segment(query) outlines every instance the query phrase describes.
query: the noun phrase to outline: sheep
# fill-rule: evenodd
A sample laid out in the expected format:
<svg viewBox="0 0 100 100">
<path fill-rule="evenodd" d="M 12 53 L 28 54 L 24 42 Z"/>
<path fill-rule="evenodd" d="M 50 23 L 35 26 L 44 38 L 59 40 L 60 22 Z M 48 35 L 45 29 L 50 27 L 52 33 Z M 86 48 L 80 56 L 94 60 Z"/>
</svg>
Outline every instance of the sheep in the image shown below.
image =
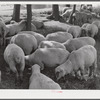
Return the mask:
<svg viewBox="0 0 100 100">
<path fill-rule="evenodd" d="M 0 19 L 0 36 L 1 40 L 0 38 L 2 44 L 0 45 L 5 45 L 5 34 L 7 33 L 6 28 L 6 26 L 3 20 Z"/>
<path fill-rule="evenodd" d="M 81 34 L 81 27 L 76 25 L 74 26 L 70 26 L 67 32 L 71 34 L 73 37 L 74 38 L 76 38 L 80 36 Z"/>
<path fill-rule="evenodd" d="M 35 51 L 37 48 L 37 42 L 36 38 L 32 35 L 28 34 L 18 34 L 14 36 L 13 36 L 10 41 L 10 43 L 14 43 L 18 45 L 18 46 L 22 48 L 26 56 L 27 55 L 28 55 Z"/>
<path fill-rule="evenodd" d="M 25 56 L 23 51 L 20 47 L 15 44 L 9 44 L 6 48 L 4 52 L 4 59 L 9 66 L 10 70 L 14 73 L 15 73 L 15 83 L 19 81 L 18 80 L 22 81 L 23 79 L 23 73 L 25 66 L 25 61 L 24 56 Z"/>
<path fill-rule="evenodd" d="M 54 33 L 49 34 L 46 36 L 46 40 L 50 41 L 54 41 L 62 43 L 68 40 L 68 39 L 72 39 L 73 37 L 70 33 L 66 32 L 63 32 L 59 31 Z"/>
<path fill-rule="evenodd" d="M 51 48 L 59 48 L 66 49 L 64 45 L 61 43 L 54 41 L 42 41 L 39 45 L 38 49 L 39 48 L 46 48 L 44 47 Z"/>
<path fill-rule="evenodd" d="M 6 29 L 7 33 L 6 32 L 5 37 L 8 37 L 13 36 L 19 32 L 24 30 L 26 26 L 26 22 L 27 21 L 23 20 L 18 23 L 10 24 L 6 25 Z"/>
<path fill-rule="evenodd" d="M 85 27 L 91 23 L 84 23 L 82 26 L 82 28 L 87 28 Z"/>
<path fill-rule="evenodd" d="M 94 21 L 91 23 L 95 25 L 98 27 L 98 35 L 97 33 L 98 37 L 100 34 L 99 35 L 100 31 L 100 21 L 98 20 Z"/>
<path fill-rule="evenodd" d="M 87 78 L 85 76 L 85 69 L 87 69 L 91 72 L 89 72 L 89 77 L 95 76 L 96 75 L 97 63 L 97 53 L 96 49 L 92 46 L 91 45 L 87 45 L 85 46 L 84 46 L 77 50 L 72 52 L 69 56 L 65 63 L 62 64 L 55 69 L 55 71 L 57 79 L 58 80 L 62 77 L 63 77 L 68 74 L 71 74 L 73 72 L 77 73 L 79 70 L 81 74 L 81 79 L 83 79 L 87 80 Z"/>
<path fill-rule="evenodd" d="M 66 22 L 67 20 L 70 16 L 72 12 L 72 9 L 67 9 L 61 16 L 63 17 Z M 76 9 L 75 12 L 78 12 Z"/>
<path fill-rule="evenodd" d="M 34 31 L 32 32 L 36 31 L 37 31 L 37 30 L 36 26 L 32 23 L 31 24 L 31 31 Z"/>
<path fill-rule="evenodd" d="M 68 19 L 71 13 L 72 13 L 72 9 L 70 9 L 66 10 L 61 16 L 65 19 L 66 22 L 67 19 L 67 17 Z"/>
<path fill-rule="evenodd" d="M 61 90 L 61 88 L 58 83 L 55 82 L 51 79 L 40 72 L 40 66 L 36 64 L 32 66 L 32 74 L 29 81 L 29 89 L 57 89 Z"/>
<path fill-rule="evenodd" d="M 19 23 L 14 20 L 12 20 L 11 19 L 10 24 L 12 24 Z"/>
<path fill-rule="evenodd" d="M 98 27 L 99 31 L 100 29 L 100 21 L 98 20 L 94 21 L 91 23 L 94 24 Z"/>
<path fill-rule="evenodd" d="M 81 27 L 81 33 L 80 37 L 83 37 L 88 36 L 88 33 L 86 29 L 86 26 L 90 24 L 91 23 L 84 23 Z"/>
<path fill-rule="evenodd" d="M 98 27 L 94 24 L 88 24 L 84 27 L 84 24 L 83 27 L 85 28 L 82 29 L 86 31 L 81 31 L 84 32 L 80 34 L 83 34 L 84 37 L 85 35 L 84 36 L 85 33 L 87 37 L 88 36 L 93 37 L 97 35 L 98 31 Z"/>
<path fill-rule="evenodd" d="M 62 44 L 66 47 L 66 51 L 67 49 L 70 53 L 71 52 L 75 50 L 77 50 L 83 46 L 88 45 L 96 46 L 95 45 L 96 43 L 94 39 L 90 37 L 80 37 L 78 38 L 70 39 L 68 40 L 64 43 Z"/>
<path fill-rule="evenodd" d="M 69 53 L 67 50 L 60 48 L 40 48 L 38 49 L 33 53 L 30 55 L 25 56 L 25 63 L 30 66 L 34 65 L 35 64 L 39 64 L 37 65 L 41 66 L 41 71 L 42 69 L 43 71 L 44 67 L 49 67 L 53 68 L 56 67 L 61 64 L 65 61 L 66 61 L 67 57 L 68 57 Z"/>
<path fill-rule="evenodd" d="M 22 33 L 26 34 L 30 34 L 34 36 L 37 40 L 37 45 L 39 45 L 41 41 L 42 41 L 46 40 L 44 36 L 43 35 L 36 32 L 30 31 L 24 31 L 17 33 L 20 34 L 24 34 Z"/>
<path fill-rule="evenodd" d="M 42 28 L 44 25 L 45 24 L 41 21 L 36 19 L 32 19 L 32 22 L 36 27 L 38 29 Z"/>
</svg>

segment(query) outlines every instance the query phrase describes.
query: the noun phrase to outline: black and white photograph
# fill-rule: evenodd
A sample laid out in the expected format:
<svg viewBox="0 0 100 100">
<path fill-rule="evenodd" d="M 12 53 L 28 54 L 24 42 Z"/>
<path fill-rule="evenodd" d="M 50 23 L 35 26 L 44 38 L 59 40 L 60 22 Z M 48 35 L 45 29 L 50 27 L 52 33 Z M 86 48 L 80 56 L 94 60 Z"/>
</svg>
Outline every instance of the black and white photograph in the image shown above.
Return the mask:
<svg viewBox="0 0 100 100">
<path fill-rule="evenodd" d="M 100 2 L 90 2 L 86 3 L 86 2 L 74 3 L 65 1 L 65 3 L 58 3 L 60 2 L 52 3 L 33 3 L 35 2 L 29 3 L 20 3 L 15 3 L 6 2 L 4 3 L 0 2 L 0 89 L 3 90 L 7 89 L 8 90 L 19 90 L 17 89 L 24 90 L 50 90 L 54 93 L 56 92 L 60 94 L 62 91 L 60 90 L 100 90 Z M 52 90 L 58 90 L 57 92 Z"/>
</svg>

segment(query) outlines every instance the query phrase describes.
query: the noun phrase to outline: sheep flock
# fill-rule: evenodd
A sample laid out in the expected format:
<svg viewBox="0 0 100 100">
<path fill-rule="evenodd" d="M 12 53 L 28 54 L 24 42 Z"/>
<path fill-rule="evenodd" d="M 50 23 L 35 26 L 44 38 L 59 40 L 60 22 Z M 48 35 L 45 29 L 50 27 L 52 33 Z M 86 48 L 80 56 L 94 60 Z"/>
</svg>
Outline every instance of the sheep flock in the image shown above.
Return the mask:
<svg viewBox="0 0 100 100">
<path fill-rule="evenodd" d="M 71 25 L 73 24 L 68 24 L 67 20 L 69 16 L 72 11 L 72 9 L 65 9 L 62 15 L 61 14 L 62 17 L 65 21 L 65 23 L 59 21 L 49 20 L 45 21 L 45 22 L 34 20 L 32 20 L 31 25 L 31 31 L 27 31 L 26 29 L 26 25 L 27 21 L 23 19 L 19 22 L 15 22 L 13 19 L 9 24 L 5 24 L 4 20 L 0 19 L 0 50 L 1 53 L 0 56 L 2 56 L 3 60 L 1 60 L 0 69 L 0 87 L 4 89 L 6 85 L 9 89 L 10 85 L 13 89 L 19 88 L 26 89 L 59 89 L 57 90 L 66 89 L 99 89 L 100 85 L 95 84 L 99 82 L 99 78 L 98 68 L 99 70 L 98 62 L 99 64 L 98 55 L 99 55 L 97 45 L 99 48 L 100 44 L 97 44 L 100 38 L 99 39 L 100 33 L 100 21 L 98 20 L 92 20 L 91 16 L 90 11 L 82 10 L 86 8 L 82 8 L 81 11 L 75 11 L 74 17 L 76 18 L 75 23 L 77 23 L 77 19 L 79 20 L 78 18 L 84 18 L 83 22 L 82 22 L 78 24 Z M 79 13 L 83 14 L 84 15 L 79 17 Z M 86 13 L 88 17 L 85 16 Z"/>
</svg>

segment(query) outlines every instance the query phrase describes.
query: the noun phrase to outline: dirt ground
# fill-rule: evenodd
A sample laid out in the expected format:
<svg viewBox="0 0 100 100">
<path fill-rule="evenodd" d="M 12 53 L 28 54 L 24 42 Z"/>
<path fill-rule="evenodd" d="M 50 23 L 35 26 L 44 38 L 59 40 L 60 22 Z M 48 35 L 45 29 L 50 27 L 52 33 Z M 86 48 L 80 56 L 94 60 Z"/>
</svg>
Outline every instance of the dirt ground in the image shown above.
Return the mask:
<svg viewBox="0 0 100 100">
<path fill-rule="evenodd" d="M 87 81 L 82 81 L 78 79 L 74 78 L 74 77 L 69 75 L 65 77 L 65 81 L 63 78 L 57 82 L 55 77 L 54 70 L 55 69 L 50 69 L 46 68 L 41 72 L 43 73 L 51 78 L 58 83 L 59 83 L 62 89 L 100 89 L 100 78 L 98 77 L 94 79 L 90 79 Z M 9 74 L 6 73 L 5 67 L 7 67 L 8 66 L 4 60 L 3 56 L 4 48 L 5 47 L 1 47 L 0 50 L 0 69 L 2 73 L 2 81 L 0 85 L 0 89 L 28 89 L 29 83 L 29 78 L 31 74 L 31 72 L 27 70 L 27 65 L 24 71 L 24 75 L 23 82 L 21 85 L 15 86 L 14 78 L 15 80 L 15 78 L 13 73 Z M 98 67 L 97 72 L 100 77 L 99 72 L 100 74 L 100 40 L 98 39 L 96 40 L 96 44 L 95 48 L 97 49 L 98 57 L 98 63 L 97 61 Z"/>
</svg>

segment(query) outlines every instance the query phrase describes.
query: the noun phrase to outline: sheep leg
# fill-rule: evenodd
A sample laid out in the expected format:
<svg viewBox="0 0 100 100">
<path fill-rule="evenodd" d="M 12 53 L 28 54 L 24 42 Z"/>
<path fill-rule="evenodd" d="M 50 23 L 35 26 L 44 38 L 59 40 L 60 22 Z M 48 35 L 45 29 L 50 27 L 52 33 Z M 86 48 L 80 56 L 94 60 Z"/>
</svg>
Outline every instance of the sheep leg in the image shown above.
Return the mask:
<svg viewBox="0 0 100 100">
<path fill-rule="evenodd" d="M 97 77 L 96 71 L 97 67 L 97 59 L 96 59 L 93 64 L 93 77 Z"/>
<path fill-rule="evenodd" d="M 87 78 L 85 76 L 84 65 L 83 68 L 82 66 L 80 70 L 81 74 L 81 80 L 83 80 L 87 81 Z"/>
<path fill-rule="evenodd" d="M 22 64 L 21 62 L 19 73 L 20 81 L 22 84 L 23 80 L 23 73 L 25 66 L 25 62 L 24 62 Z"/>
<path fill-rule="evenodd" d="M 14 62 L 10 62 L 10 67 L 11 71 L 15 74 L 15 83 L 16 85 L 16 81 L 17 83 L 19 78 L 18 72 L 15 66 Z"/>
<path fill-rule="evenodd" d="M 11 70 L 10 69 L 7 65 L 5 69 L 6 70 L 6 74 L 9 75 Z"/>
<path fill-rule="evenodd" d="M 45 69 L 44 68 L 44 64 L 41 62 L 39 62 L 40 67 L 41 65 L 41 70 Z"/>
<path fill-rule="evenodd" d="M 81 76 L 79 69 L 78 71 L 75 71 L 75 76 L 79 79 Z"/>
<path fill-rule="evenodd" d="M 3 40 L 3 46 L 6 46 L 6 37 L 5 39 L 6 34 L 6 30 L 4 31 Z"/>
<path fill-rule="evenodd" d="M 89 67 L 89 77 L 92 78 L 93 74 L 93 65 Z"/>
</svg>

